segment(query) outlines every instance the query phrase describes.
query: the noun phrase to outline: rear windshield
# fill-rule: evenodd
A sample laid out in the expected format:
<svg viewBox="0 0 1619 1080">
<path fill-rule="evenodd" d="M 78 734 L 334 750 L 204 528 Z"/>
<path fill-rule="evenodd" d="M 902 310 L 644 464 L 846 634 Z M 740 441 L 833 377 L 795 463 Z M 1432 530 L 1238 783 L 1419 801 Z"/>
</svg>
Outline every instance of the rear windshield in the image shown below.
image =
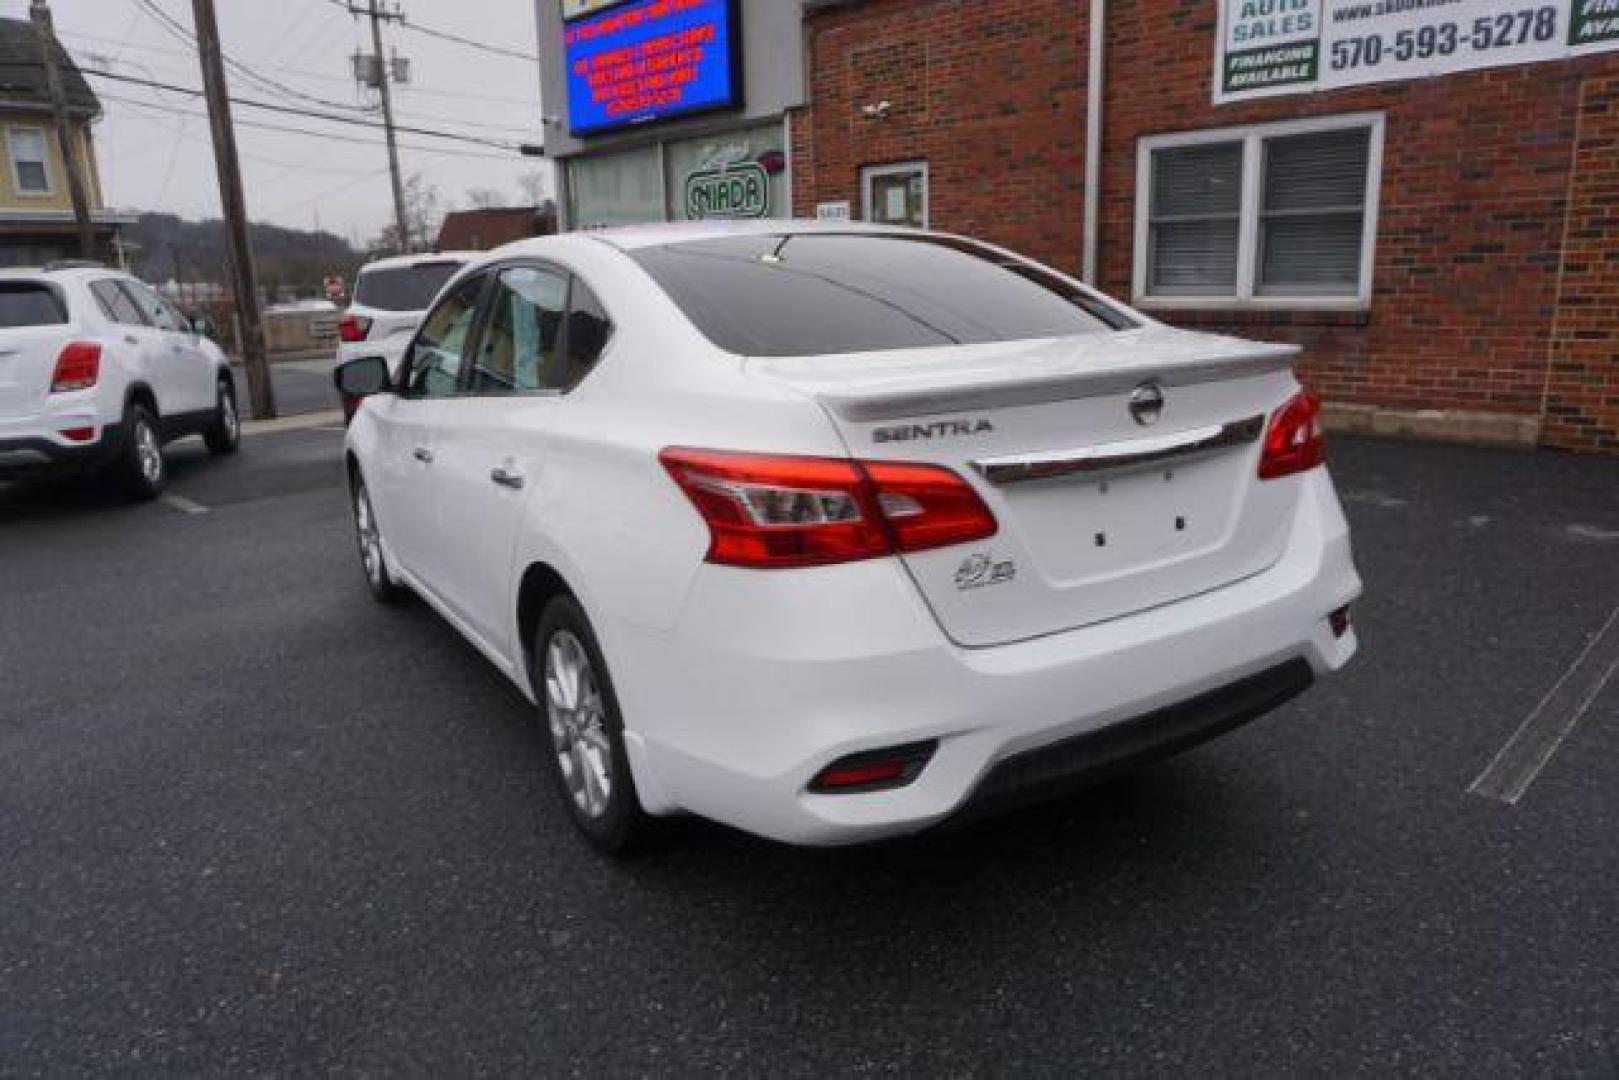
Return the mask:
<svg viewBox="0 0 1619 1080">
<path fill-rule="evenodd" d="M 67 323 L 67 314 L 59 293 L 45 284 L 11 282 L 0 284 L 0 328 L 15 328 L 57 325 Z"/>
<path fill-rule="evenodd" d="M 429 308 L 440 290 L 461 267 L 461 263 L 451 261 L 420 264 L 410 267 L 363 271 L 357 280 L 354 303 L 384 311 L 423 311 Z"/>
<path fill-rule="evenodd" d="M 1039 266 L 1009 259 L 971 242 L 932 236 L 841 234 L 730 237 L 649 248 L 630 253 L 716 346 L 738 355 L 766 357 L 803 356 L 997 342 L 1100 333 L 1133 325 L 1123 313 L 1099 302 Z"/>
</svg>

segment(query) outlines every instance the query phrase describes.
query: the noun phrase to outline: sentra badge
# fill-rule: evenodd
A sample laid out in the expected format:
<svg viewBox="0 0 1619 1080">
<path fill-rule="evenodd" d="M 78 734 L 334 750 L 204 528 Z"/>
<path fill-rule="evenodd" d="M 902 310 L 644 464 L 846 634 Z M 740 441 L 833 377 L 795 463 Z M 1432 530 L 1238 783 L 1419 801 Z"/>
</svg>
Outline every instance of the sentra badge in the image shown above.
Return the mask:
<svg viewBox="0 0 1619 1080">
<path fill-rule="evenodd" d="M 921 425 L 908 425 L 876 429 L 873 440 L 877 443 L 904 442 L 955 437 L 967 437 L 992 432 L 996 429 L 988 419 L 960 419 Z"/>
</svg>

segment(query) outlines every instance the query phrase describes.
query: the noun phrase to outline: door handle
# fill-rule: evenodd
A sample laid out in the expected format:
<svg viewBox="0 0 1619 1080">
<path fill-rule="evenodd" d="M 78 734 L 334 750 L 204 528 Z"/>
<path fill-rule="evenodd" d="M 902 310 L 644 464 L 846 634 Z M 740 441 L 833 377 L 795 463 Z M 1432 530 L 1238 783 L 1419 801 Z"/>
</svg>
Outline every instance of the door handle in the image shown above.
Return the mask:
<svg viewBox="0 0 1619 1080">
<path fill-rule="evenodd" d="M 430 464 L 434 462 L 435 457 L 432 451 L 423 447 L 416 447 L 413 452 L 413 457 L 418 461 L 424 464 Z"/>
<path fill-rule="evenodd" d="M 138 338 L 134 335 L 130 334 L 126 334 L 123 339 L 126 344 L 133 345 L 137 345 L 140 343 Z"/>
<path fill-rule="evenodd" d="M 522 490 L 526 481 L 522 475 L 503 468 L 495 468 L 490 475 L 491 481 L 500 486 L 515 490 Z"/>
</svg>

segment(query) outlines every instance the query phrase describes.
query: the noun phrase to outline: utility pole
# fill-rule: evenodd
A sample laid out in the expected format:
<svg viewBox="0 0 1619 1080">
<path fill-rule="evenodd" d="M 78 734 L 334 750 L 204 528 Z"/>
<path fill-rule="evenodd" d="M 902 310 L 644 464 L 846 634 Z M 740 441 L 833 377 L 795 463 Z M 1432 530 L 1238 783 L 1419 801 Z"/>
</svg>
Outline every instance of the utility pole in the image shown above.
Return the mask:
<svg viewBox="0 0 1619 1080">
<path fill-rule="evenodd" d="M 399 243 L 402 254 L 411 254 L 412 240 L 409 230 L 391 98 L 389 63 L 384 53 L 381 26 L 384 20 L 399 20 L 404 18 L 397 10 L 391 14 L 379 9 L 379 0 L 368 0 L 368 13 L 376 58 L 377 84 L 384 121 Z"/>
<path fill-rule="evenodd" d="M 255 419 L 273 419 L 277 414 L 268 364 L 265 332 L 259 305 L 257 274 L 251 247 L 246 208 L 214 4 L 214 0 L 193 0 L 195 27 L 227 231 L 232 278 L 241 330 L 240 338 Z"/>
<path fill-rule="evenodd" d="M 62 80 L 52 16 L 46 0 L 33 0 L 30 9 L 30 17 L 40 41 L 57 138 L 66 173 L 77 230 L 81 258 L 93 260 L 96 256 L 94 232 L 88 198 L 81 169 L 79 149 Z"/>
</svg>

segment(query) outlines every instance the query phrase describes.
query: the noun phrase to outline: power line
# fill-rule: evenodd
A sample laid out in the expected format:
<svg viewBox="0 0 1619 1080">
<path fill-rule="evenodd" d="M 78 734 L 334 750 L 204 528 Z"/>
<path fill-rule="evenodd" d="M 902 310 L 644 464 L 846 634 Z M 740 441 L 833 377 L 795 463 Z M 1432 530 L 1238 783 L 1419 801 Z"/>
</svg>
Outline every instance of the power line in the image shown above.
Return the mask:
<svg viewBox="0 0 1619 1080">
<path fill-rule="evenodd" d="M 229 100 L 230 104 L 283 114 L 311 118 L 333 123 L 378 129 L 383 126 L 375 121 L 358 117 L 337 116 L 291 106 L 242 98 L 232 96 Z M 518 147 L 515 143 L 488 139 L 477 136 L 419 127 L 399 125 L 396 130 L 411 134 L 517 152 Z M 84 68 L 82 74 L 199 97 L 203 97 L 203 90 L 96 69 Z"/>
<path fill-rule="evenodd" d="M 443 89 L 413 83 L 408 85 L 402 84 L 397 89 L 406 94 L 495 103 L 531 109 L 538 108 L 538 100 Z M 111 38 L 75 31 L 60 31 L 59 36 L 104 45 L 115 45 L 119 48 L 194 60 L 194 54 L 184 50 L 134 42 L 119 42 Z M 335 84 L 351 85 L 353 78 L 282 65 L 270 65 L 261 69 Z M 118 59 L 118 63 L 135 64 L 130 60 Z M 86 45 L 87 54 L 92 50 Z"/>
<path fill-rule="evenodd" d="M 456 117 L 412 112 L 395 114 L 406 121 L 452 124 L 457 126 L 521 137 L 533 137 L 533 128 L 506 124 L 493 124 L 466 120 Z M 143 62 L 117 59 L 87 50 L 83 55 L 92 63 L 106 64 L 111 63 L 135 69 L 154 82 L 161 82 L 153 68 Z M 15 62 L 0 61 L 0 67 L 19 66 Z M 22 66 L 34 66 L 32 62 L 22 62 Z"/>
<path fill-rule="evenodd" d="M 539 64 L 541 58 L 537 55 L 490 44 L 417 23 L 402 17 L 400 21 L 403 28 L 428 36 L 478 50 L 490 54 Z M 330 4 L 355 15 L 365 13 L 350 6 L 347 0 L 326 0 Z"/>
<path fill-rule="evenodd" d="M 388 167 L 383 167 L 368 173 L 356 180 L 350 180 L 332 188 L 301 199 L 297 201 L 260 214 L 261 219 L 279 216 L 334 196 L 346 193 L 388 173 Z"/>
<path fill-rule="evenodd" d="M 227 53 L 222 53 L 224 64 L 264 90 L 323 107 L 364 114 L 371 112 L 365 107 L 339 102 L 305 93 L 261 74 L 254 69 L 232 57 Z M 179 21 L 151 0 L 136 0 L 137 5 L 154 19 L 173 37 L 182 43 L 192 47 L 196 45 L 195 35 Z"/>
<path fill-rule="evenodd" d="M 383 146 L 379 140 L 358 139 L 348 134 L 318 131 L 294 126 L 247 120 L 236 120 L 236 126 L 246 128 L 340 142 L 350 146 Z M 461 159 L 475 159 L 514 162 L 511 155 L 438 147 L 430 147 L 417 144 L 401 144 L 401 148 L 421 153 L 451 156 Z M 142 101 L 102 92 L 101 97 L 106 100 L 137 108 L 200 119 L 207 119 L 200 114 L 162 103 Z"/>
</svg>

